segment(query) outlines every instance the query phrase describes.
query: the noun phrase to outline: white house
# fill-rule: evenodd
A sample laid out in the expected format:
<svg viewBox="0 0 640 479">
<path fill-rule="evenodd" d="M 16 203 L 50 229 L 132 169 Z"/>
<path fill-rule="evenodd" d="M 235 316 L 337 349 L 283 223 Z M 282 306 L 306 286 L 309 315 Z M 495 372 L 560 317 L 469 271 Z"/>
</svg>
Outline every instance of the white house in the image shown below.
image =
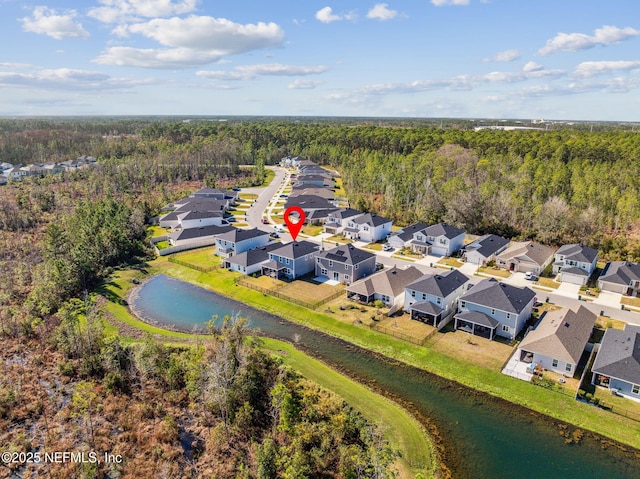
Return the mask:
<svg viewBox="0 0 640 479">
<path fill-rule="evenodd" d="M 571 244 L 560 247 L 556 252 L 553 267 L 553 273 L 561 275 L 561 281 L 582 285 L 586 284 L 589 278 L 595 269 L 598 257 L 598 252 L 594 249 L 581 244 Z"/>
<path fill-rule="evenodd" d="M 371 213 L 368 213 L 348 219 L 347 226 L 343 231 L 343 236 L 356 240 L 366 241 L 371 243 L 383 240 L 391 233 L 392 225 L 392 220 L 387 219 Z"/>
<path fill-rule="evenodd" d="M 363 212 L 349 208 L 343 208 L 328 214 L 324 228 L 324 232 L 334 235 L 340 235 L 348 225 L 349 220 L 352 220 L 359 216 L 364 214 Z"/>
<path fill-rule="evenodd" d="M 246 275 L 250 275 L 261 271 L 263 265 L 269 261 L 269 252 L 281 247 L 281 243 L 273 242 L 263 246 L 246 251 L 224 259 L 222 263 L 223 267 Z"/>
<path fill-rule="evenodd" d="M 414 234 L 423 230 L 429 226 L 423 223 L 415 223 L 415 224 L 405 227 L 398 231 L 392 233 L 388 238 L 387 242 L 393 247 L 398 249 L 411 246 L 410 244 L 414 237 Z"/>
<path fill-rule="evenodd" d="M 264 246 L 269 242 L 269 233 L 256 228 L 247 230 L 243 229 L 233 228 L 228 232 L 218 235 L 216 241 L 216 255 L 226 258 L 256 248 Z"/>
<path fill-rule="evenodd" d="M 413 250 L 425 254 L 431 254 L 437 256 L 451 256 L 463 247 L 465 236 L 465 232 L 460 229 L 444 223 L 439 223 L 426 228 L 413 234 L 413 239 L 410 244 Z"/>
<path fill-rule="evenodd" d="M 493 234 L 487 234 L 475 240 L 466 246 L 463 256 L 468 263 L 475 264 L 479 266 L 483 265 L 491 261 L 495 260 L 497 255 L 506 249 L 509 243 L 509 240 Z"/>
</svg>

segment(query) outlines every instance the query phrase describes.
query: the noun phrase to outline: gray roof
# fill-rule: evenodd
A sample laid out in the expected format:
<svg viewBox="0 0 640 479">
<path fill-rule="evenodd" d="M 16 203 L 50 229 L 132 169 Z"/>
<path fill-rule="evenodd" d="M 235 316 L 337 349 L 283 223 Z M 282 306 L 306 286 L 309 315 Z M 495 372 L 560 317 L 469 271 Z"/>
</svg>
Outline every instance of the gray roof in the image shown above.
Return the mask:
<svg viewBox="0 0 640 479">
<path fill-rule="evenodd" d="M 342 245 L 325 251 L 320 252 L 315 256 L 344 264 L 354 265 L 375 257 L 375 254 L 358 248 L 350 244 L 346 245 Z"/>
<path fill-rule="evenodd" d="M 407 289 L 414 290 L 418 292 L 429 294 L 438 297 L 446 297 L 461 286 L 468 282 L 469 278 L 457 270 L 451 270 L 446 272 L 434 274 L 428 274 L 422 277 L 406 286 Z"/>
<path fill-rule="evenodd" d="M 304 185 L 294 185 L 290 194 L 289 193 L 289 197 L 302 196 L 315 196 L 323 198 L 329 200 L 335 199 L 335 194 L 332 190 L 322 187 L 316 187 L 306 184 Z"/>
<path fill-rule="evenodd" d="M 466 233 L 462 230 L 446 223 L 439 223 L 428 227 L 423 230 L 425 235 L 435 237 L 444 236 L 449 239 L 452 239 L 460 235 Z"/>
<path fill-rule="evenodd" d="M 437 305 L 433 303 L 429 302 L 419 302 L 417 303 L 413 303 L 409 308 L 410 311 L 416 311 L 425 313 L 433 315 L 437 315 L 442 313 L 443 309 Z"/>
<path fill-rule="evenodd" d="M 279 262 L 274 260 L 267 260 L 263 265 L 264 268 L 267 268 L 276 271 L 282 270 L 287 268 L 286 266 Z"/>
<path fill-rule="evenodd" d="M 315 209 L 307 212 L 306 215 L 306 219 L 309 220 L 323 219 L 328 217 L 331 214 L 337 211 L 337 208 L 331 208 L 329 209 Z"/>
<path fill-rule="evenodd" d="M 487 234 L 475 240 L 466 246 L 466 252 L 474 251 L 487 258 L 495 254 L 508 244 L 509 240 L 493 234 Z"/>
<path fill-rule="evenodd" d="M 470 311 L 467 311 L 456 314 L 454 317 L 461 320 L 466 321 L 482 326 L 487 327 L 491 329 L 495 329 L 500 323 L 496 320 L 480 312 Z"/>
<path fill-rule="evenodd" d="M 460 301 L 476 304 L 499 310 L 518 314 L 522 312 L 529 303 L 533 301 L 535 295 L 534 291 L 526 287 L 521 288 L 504 283 L 491 278 L 482 280 L 461 296 Z"/>
<path fill-rule="evenodd" d="M 290 196 L 287 200 L 285 205 L 285 209 L 294 206 L 298 206 L 304 210 L 309 209 L 335 209 L 335 205 L 324 198 L 318 196 L 312 195 L 300 195 L 296 196 Z"/>
<path fill-rule="evenodd" d="M 562 268 L 561 273 L 564 274 L 572 274 L 580 276 L 589 276 L 589 273 L 579 268 L 575 267 L 570 267 L 566 268 Z"/>
<path fill-rule="evenodd" d="M 175 241 L 185 240 L 210 236 L 215 236 L 230 231 L 233 227 L 229 225 L 223 225 L 221 226 L 213 225 L 182 229 L 169 234 L 168 237 Z"/>
<path fill-rule="evenodd" d="M 218 239 L 227 241 L 235 243 L 249 239 L 263 236 L 267 236 L 269 233 L 263 231 L 256 228 L 250 229 L 245 229 L 233 228 L 233 229 L 225 233 L 218 236 Z"/>
<path fill-rule="evenodd" d="M 325 174 L 321 174 L 317 173 L 307 174 L 305 170 L 305 174 L 302 174 L 297 177 L 297 182 L 299 183 L 305 181 L 313 181 L 315 182 L 320 181 L 324 182 L 325 181 L 329 182 L 333 180 L 331 180 L 331 176 L 328 172 Z"/>
<path fill-rule="evenodd" d="M 599 278 L 599 281 L 603 281 L 608 282 L 625 285 L 629 285 L 631 281 L 636 281 L 640 280 L 640 263 L 624 262 L 626 261 L 621 262 L 612 262 L 608 263 L 605 269 Z"/>
<path fill-rule="evenodd" d="M 384 218 L 375 214 L 367 213 L 353 219 L 353 222 L 357 224 L 366 224 L 373 227 L 392 222 L 392 220 Z"/>
<path fill-rule="evenodd" d="M 281 243 L 277 242 L 273 242 L 262 247 L 249 250 L 226 259 L 225 261 L 232 264 L 237 264 L 246 267 L 261 263 L 267 261 L 269 252 L 280 247 Z"/>
<path fill-rule="evenodd" d="M 344 219 L 363 214 L 361 211 L 350 208 L 343 208 L 331 213 L 332 214 L 328 215 L 335 218 Z"/>
<path fill-rule="evenodd" d="M 564 308 L 546 313 L 535 328 L 528 333 L 519 346 L 521 349 L 565 362 L 574 364 L 578 363 L 591 334 L 596 320 L 596 315 L 581 305 L 575 310 Z"/>
<path fill-rule="evenodd" d="M 518 259 L 520 261 L 526 261 L 534 263 L 539 266 L 544 265 L 554 253 L 553 249 L 543 245 L 529 241 L 523 242 L 512 243 L 512 245 L 499 255 L 498 258 L 508 260 L 512 258 Z"/>
<path fill-rule="evenodd" d="M 405 286 L 423 275 L 421 271 L 412 266 L 403 269 L 393 266 L 351 284 L 347 289 L 348 292 L 361 294 L 368 296 L 377 293 L 391 297 L 396 297 L 404 291 Z"/>
<path fill-rule="evenodd" d="M 194 210 L 180 211 L 176 211 L 176 217 L 182 220 L 187 220 L 204 219 L 222 217 L 224 212 L 216 210 L 202 210 L 196 209 Z M 162 218 L 166 220 L 168 218 Z"/>
<path fill-rule="evenodd" d="M 289 243 L 283 244 L 278 248 L 271 251 L 272 254 L 287 258 L 294 259 L 313 253 L 317 252 L 319 248 L 318 244 L 307 241 L 294 241 Z"/>
<path fill-rule="evenodd" d="M 414 233 L 416 233 L 425 229 L 429 226 L 423 223 L 416 223 L 406 227 L 401 230 L 394 233 L 393 232 L 391 236 L 400 238 L 402 241 L 406 242 L 412 239 Z"/>
<path fill-rule="evenodd" d="M 556 256 L 560 255 L 564 255 L 566 260 L 571 260 L 580 262 L 591 263 L 596 259 L 598 255 L 598 251 L 594 249 L 584 245 L 580 244 L 569 244 L 561 246 L 556 252 Z"/>
<path fill-rule="evenodd" d="M 177 211 L 186 211 L 195 209 L 208 210 L 214 210 L 221 211 L 227 206 L 228 202 L 227 200 L 221 200 L 213 198 L 203 197 L 188 197 L 173 203 L 177 206 Z"/>
<path fill-rule="evenodd" d="M 606 330 L 595 361 L 592 368 L 593 372 L 612 377 L 635 384 L 640 384 L 640 326 L 633 326 L 627 325 L 623 331 L 610 328 Z"/>
<path fill-rule="evenodd" d="M 195 197 L 206 197 L 211 195 L 215 195 L 217 196 L 221 195 L 224 197 L 228 196 L 231 197 L 235 196 L 235 193 L 230 191 L 226 190 L 211 188 L 201 188 L 195 192 L 190 196 Z"/>
</svg>

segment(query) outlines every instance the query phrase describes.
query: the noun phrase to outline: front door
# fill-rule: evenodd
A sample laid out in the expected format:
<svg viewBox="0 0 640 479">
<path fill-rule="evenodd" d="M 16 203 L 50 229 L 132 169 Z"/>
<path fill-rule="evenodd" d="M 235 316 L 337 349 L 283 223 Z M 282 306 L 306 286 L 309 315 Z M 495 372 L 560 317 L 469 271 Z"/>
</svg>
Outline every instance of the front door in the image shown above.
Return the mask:
<svg viewBox="0 0 640 479">
<path fill-rule="evenodd" d="M 337 272 L 333 272 L 333 280 L 338 281 L 339 281 L 339 273 Z"/>
</svg>

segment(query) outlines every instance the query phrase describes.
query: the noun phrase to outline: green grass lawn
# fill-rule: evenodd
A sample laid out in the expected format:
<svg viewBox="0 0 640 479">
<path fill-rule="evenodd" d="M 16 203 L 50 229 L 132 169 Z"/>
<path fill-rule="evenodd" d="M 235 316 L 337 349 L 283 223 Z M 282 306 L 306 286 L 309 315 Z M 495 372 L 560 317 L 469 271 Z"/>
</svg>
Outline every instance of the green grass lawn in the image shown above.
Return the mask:
<svg viewBox="0 0 640 479">
<path fill-rule="evenodd" d="M 246 200 L 255 200 L 257 199 L 259 195 L 252 193 L 241 193 L 237 196 L 241 199 Z"/>
<path fill-rule="evenodd" d="M 414 262 L 417 260 L 412 258 L 406 255 L 396 254 L 392 254 L 392 258 L 394 258 L 409 262 Z"/>
<path fill-rule="evenodd" d="M 451 267 L 458 268 L 464 264 L 456 258 L 448 257 L 443 257 L 436 263 L 438 264 L 445 265 Z"/>
<path fill-rule="evenodd" d="M 172 263 L 161 257 L 149 262 L 150 273 L 163 273 L 213 290 L 228 297 L 233 292 L 233 299 L 282 317 L 328 333 L 363 347 L 426 370 L 445 378 L 457 381 L 472 388 L 497 396 L 583 428 L 588 429 L 640 449 L 640 424 L 573 400 L 567 397 L 517 379 L 502 375 L 500 371 L 486 368 L 430 349 L 414 345 L 373 330 L 364 326 L 345 322 L 326 313 L 310 310 L 250 289 L 234 286 L 234 279 L 239 274 L 221 270 L 210 273 L 204 273 Z"/>
<path fill-rule="evenodd" d="M 152 225 L 147 228 L 148 235 L 152 238 L 166 235 L 168 232 L 168 230 L 164 228 L 157 225 Z"/>
<path fill-rule="evenodd" d="M 490 267 L 482 266 L 478 268 L 477 272 L 480 273 L 498 277 L 507 278 L 511 276 L 511 273 L 508 271 L 496 268 Z"/>
<path fill-rule="evenodd" d="M 533 284 L 537 284 L 541 286 L 553 289 L 557 289 L 560 285 L 560 283 L 559 283 L 554 280 L 550 278 L 540 277 L 538 277 L 537 281 Z"/>
<path fill-rule="evenodd" d="M 323 232 L 323 225 L 305 225 L 302 230 L 301 232 L 309 236 L 315 236 Z"/>
<path fill-rule="evenodd" d="M 168 241 L 161 241 L 154 244 L 158 248 L 158 250 L 162 250 L 170 247 L 170 245 Z"/>
<path fill-rule="evenodd" d="M 342 375 L 315 359 L 299 351 L 290 343 L 264 338 L 264 346 L 283 360 L 283 362 L 299 372 L 305 377 L 338 395 L 373 424 L 383 423 L 386 428 L 385 436 L 393 447 L 402 451 L 401 477 L 412 478 L 419 472 L 429 477 L 434 473 L 437 459 L 435 449 L 426 432 L 417 420 L 399 405 Z"/>
<path fill-rule="evenodd" d="M 382 243 L 370 243 L 366 245 L 365 248 L 376 251 L 382 251 L 383 245 Z"/>
<path fill-rule="evenodd" d="M 174 258 L 190 264 L 203 267 L 220 266 L 221 260 L 219 256 L 215 256 L 215 247 L 211 246 L 206 247 L 186 251 L 174 254 Z"/>
<path fill-rule="evenodd" d="M 347 195 L 343 185 L 343 179 L 341 178 L 335 178 L 335 185 L 334 192 L 335 196 L 337 196 L 346 197 Z"/>
<path fill-rule="evenodd" d="M 334 243 L 349 244 L 353 242 L 353 240 L 344 237 L 340 235 L 335 235 L 328 237 L 325 241 L 328 243 Z"/>
</svg>

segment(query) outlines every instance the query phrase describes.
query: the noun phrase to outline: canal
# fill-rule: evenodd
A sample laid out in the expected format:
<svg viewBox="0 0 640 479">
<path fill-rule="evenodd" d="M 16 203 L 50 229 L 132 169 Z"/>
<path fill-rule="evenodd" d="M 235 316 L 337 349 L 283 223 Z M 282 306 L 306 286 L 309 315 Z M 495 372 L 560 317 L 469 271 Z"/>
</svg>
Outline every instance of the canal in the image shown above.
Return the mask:
<svg viewBox="0 0 640 479">
<path fill-rule="evenodd" d="M 439 439 L 444 447 L 443 459 L 455 479 L 510 479 L 519 478 L 536 479 L 607 478 L 640 479 L 640 455 L 633 449 L 624 450 L 597 436 L 585 433 L 579 444 L 568 440 L 562 433 L 565 425 L 526 409 L 435 376 L 419 369 L 384 357 L 330 336 L 247 306 L 198 287 L 160 274 L 146 282 L 130 299 L 131 308 L 144 319 L 188 331 L 196 327 L 204 327 L 214 314 L 220 319 L 226 315 L 247 317 L 250 328 L 269 336 L 290 341 L 295 336 L 299 347 L 316 357 L 338 368 L 347 374 L 396 398 L 428 419 L 437 428 Z M 569 432 L 576 429 L 568 425 Z"/>
</svg>

